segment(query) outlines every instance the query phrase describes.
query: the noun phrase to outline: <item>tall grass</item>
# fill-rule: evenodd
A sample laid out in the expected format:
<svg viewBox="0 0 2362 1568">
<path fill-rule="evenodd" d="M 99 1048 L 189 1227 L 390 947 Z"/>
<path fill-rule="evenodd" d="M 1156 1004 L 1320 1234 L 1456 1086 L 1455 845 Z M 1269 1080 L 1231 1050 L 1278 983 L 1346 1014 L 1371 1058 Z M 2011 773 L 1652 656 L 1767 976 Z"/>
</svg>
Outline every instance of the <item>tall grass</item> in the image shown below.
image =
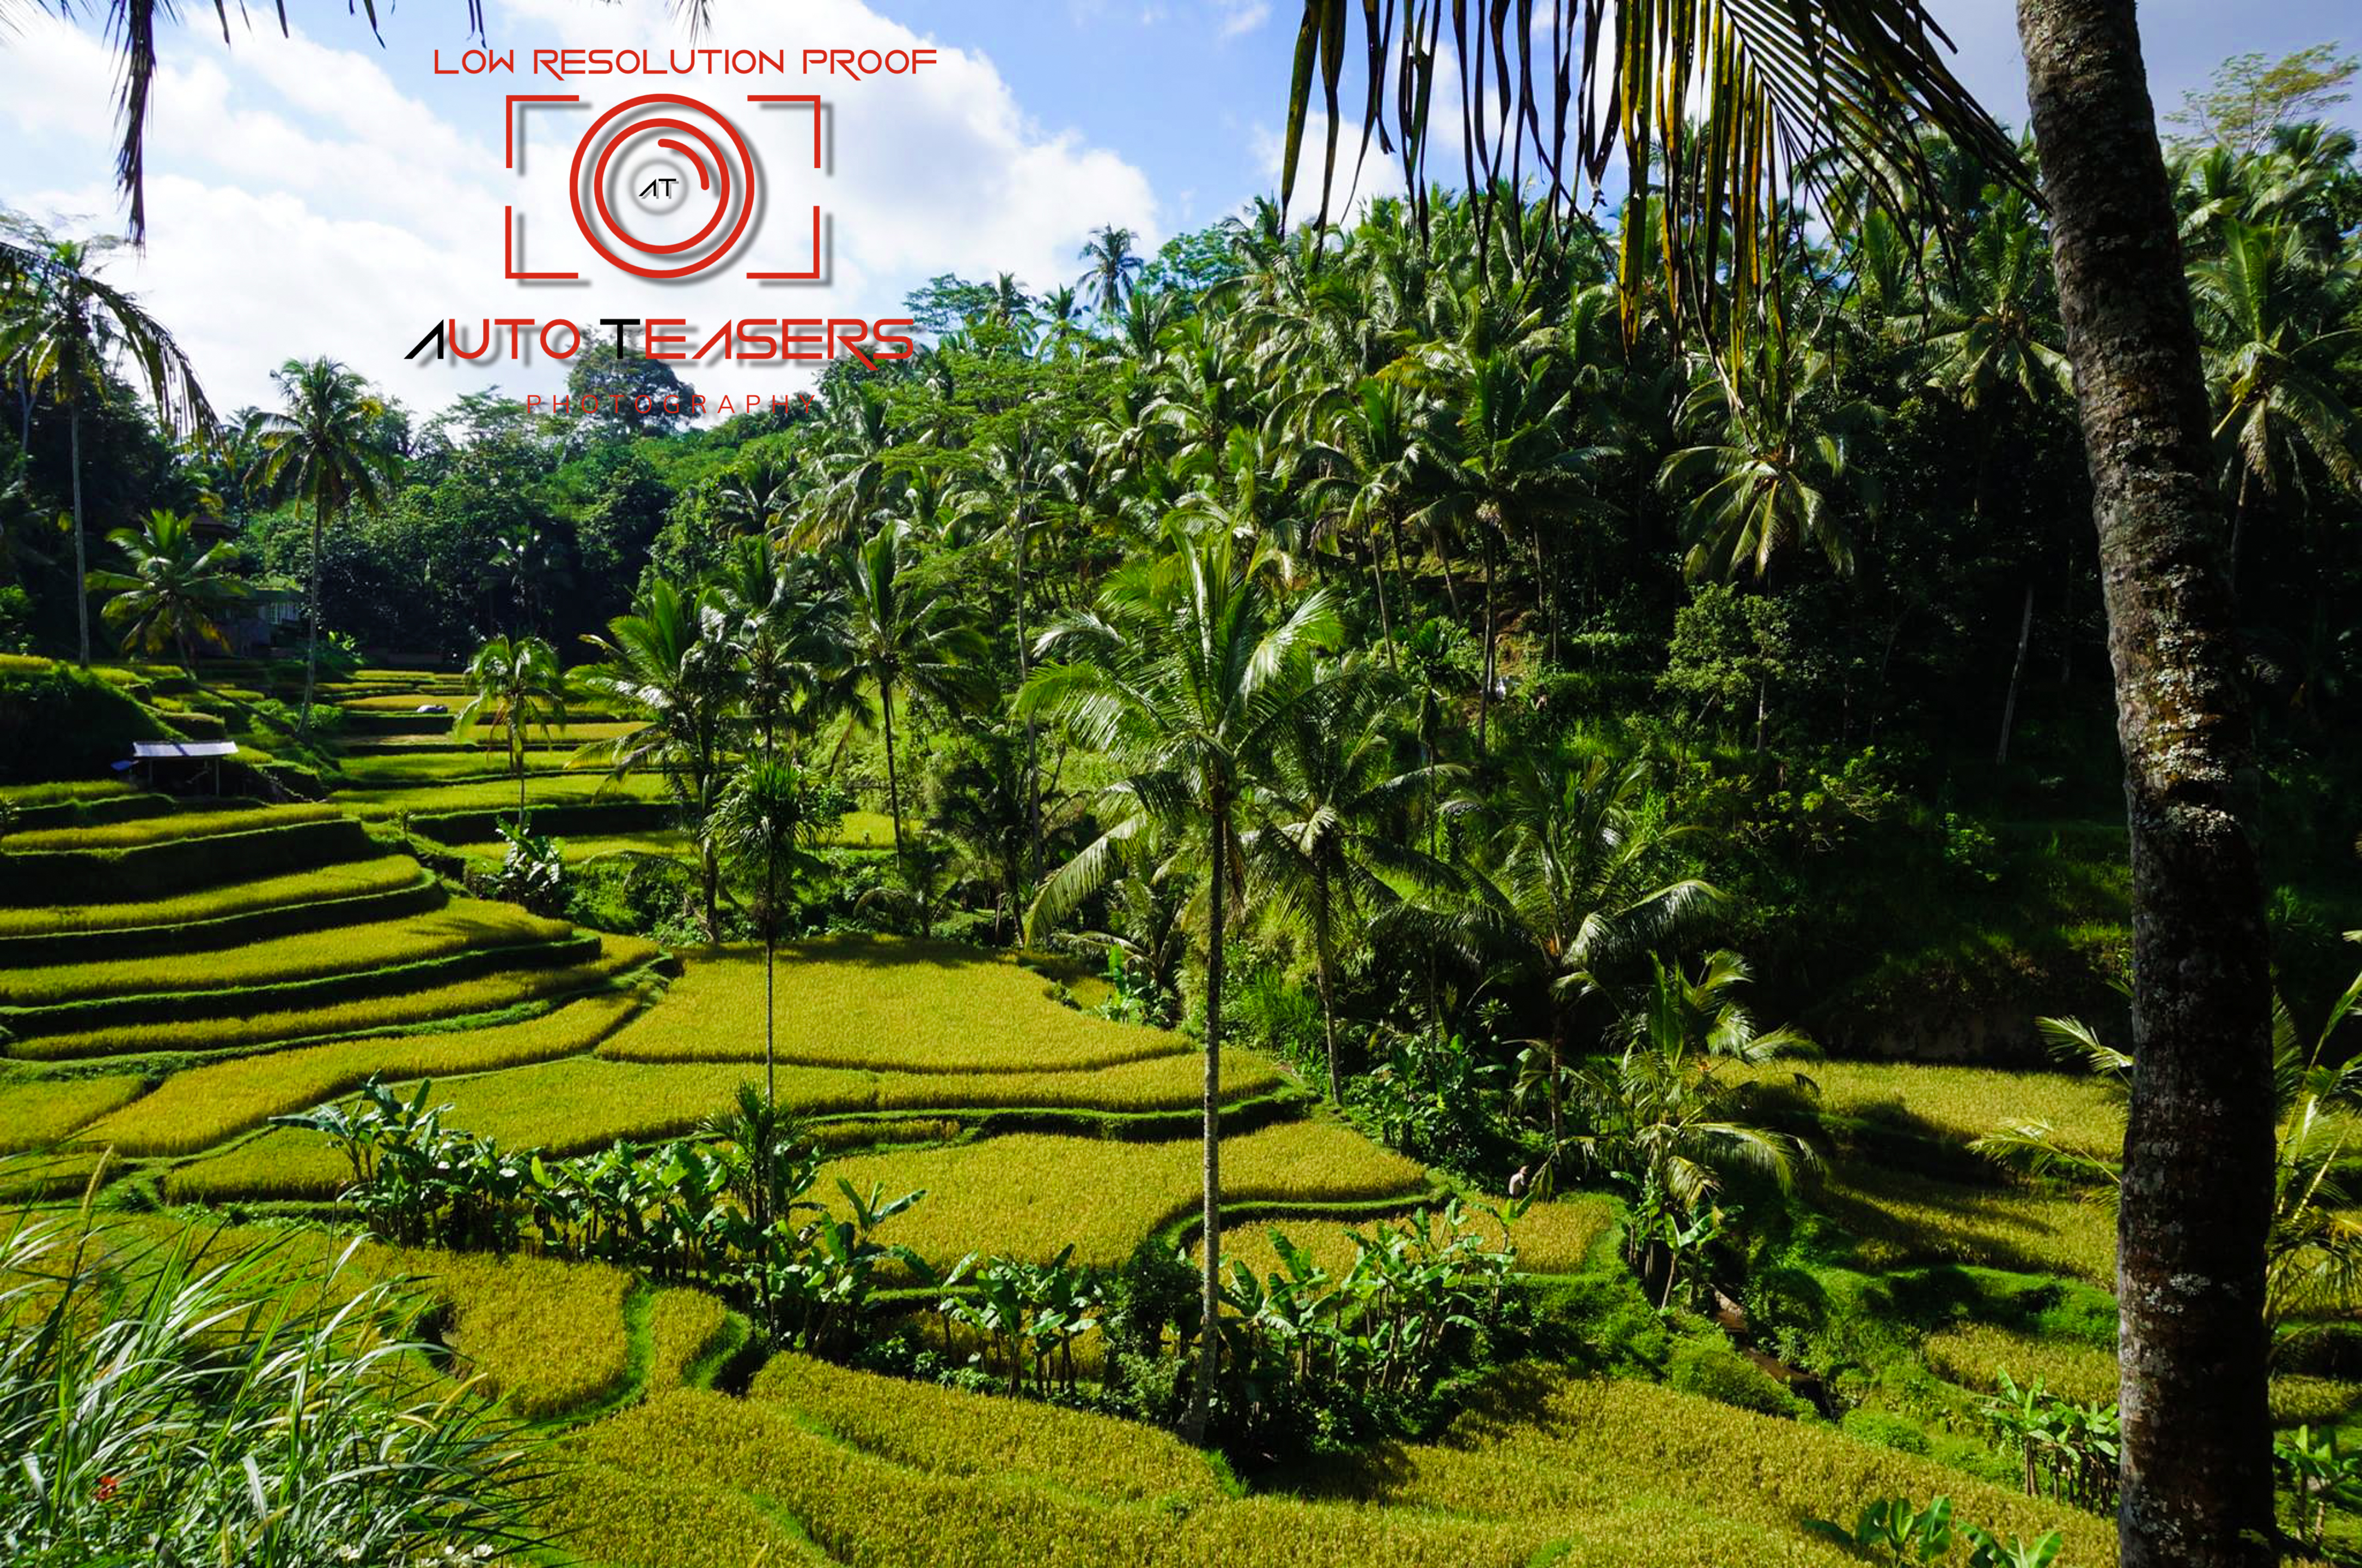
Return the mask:
<svg viewBox="0 0 2362 1568">
<path fill-rule="evenodd" d="M 423 1560 L 453 1549 L 502 1556 L 536 1541 L 519 1492 L 534 1483 L 527 1445 L 478 1398 L 443 1387 L 395 1328 L 406 1311 L 391 1286 L 349 1287 L 340 1258 L 308 1278 L 268 1245 L 220 1256 L 192 1232 L 122 1253 L 72 1223 L 17 1217 L 0 1239 L 0 1535 L 17 1565 L 237 1563 L 246 1568 Z"/>
</svg>

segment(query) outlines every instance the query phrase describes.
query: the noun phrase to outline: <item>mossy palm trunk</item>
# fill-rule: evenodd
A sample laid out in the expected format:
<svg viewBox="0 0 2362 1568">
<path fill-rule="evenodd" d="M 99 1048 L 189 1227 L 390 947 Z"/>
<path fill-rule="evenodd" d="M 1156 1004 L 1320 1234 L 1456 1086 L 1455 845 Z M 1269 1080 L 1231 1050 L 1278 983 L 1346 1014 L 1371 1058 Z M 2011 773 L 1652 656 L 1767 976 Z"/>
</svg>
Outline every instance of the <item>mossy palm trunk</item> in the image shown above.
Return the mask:
<svg viewBox="0 0 2362 1568">
<path fill-rule="evenodd" d="M 320 583 L 326 504 L 325 495 L 315 493 L 312 530 L 310 563 L 306 590 L 306 643 L 304 685 L 298 728 L 298 735 L 307 735 L 315 689 L 320 615 Z"/>
<path fill-rule="evenodd" d="M 2125 779 L 2133 877 L 2136 1071 L 2125 1142 L 2118 1258 L 2123 1436 L 2119 1530 L 2124 1568 L 2262 1568 L 2277 1558 L 2270 1428 L 2266 1397 L 2265 1245 L 2271 1209 L 2273 1132 L 2268 948 L 2257 855 L 2248 829 L 2254 773 L 2225 548 L 2229 521 L 2213 483 L 2206 395 L 2170 193 L 2154 124 L 2133 0 L 2018 0 L 2044 188 L 2053 213 L 2054 263 L 2090 468 Z"/>
<path fill-rule="evenodd" d="M 79 435 L 79 395 L 69 392 L 70 461 L 74 543 L 74 565 L 80 665 L 86 669 L 91 662 L 91 647 L 82 473 Z"/>
<path fill-rule="evenodd" d="M 881 678 L 879 684 L 888 776 L 889 806 L 898 870 L 906 868 L 903 832 L 899 803 L 899 790 L 893 717 L 893 690 L 890 681 Z"/>
<path fill-rule="evenodd" d="M 1209 814 L 1213 847 L 1209 888 L 1205 1052 L 1202 1102 L 1203 1132 L 1201 1219 L 1204 1244 L 1198 1374 L 1194 1380 L 1184 1434 L 1191 1442 L 1202 1441 L 1207 1430 L 1211 1395 L 1220 1371 L 1220 1073 L 1227 877 L 1230 841 L 1227 812 L 1218 805 Z"/>
</svg>

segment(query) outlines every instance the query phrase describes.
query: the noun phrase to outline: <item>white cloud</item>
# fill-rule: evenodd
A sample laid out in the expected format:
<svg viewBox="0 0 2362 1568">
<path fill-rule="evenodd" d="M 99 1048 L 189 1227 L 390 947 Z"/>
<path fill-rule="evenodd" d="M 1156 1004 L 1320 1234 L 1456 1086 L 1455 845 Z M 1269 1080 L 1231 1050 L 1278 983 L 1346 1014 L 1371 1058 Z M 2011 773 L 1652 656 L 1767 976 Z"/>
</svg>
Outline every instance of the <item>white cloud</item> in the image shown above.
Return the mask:
<svg viewBox="0 0 2362 1568">
<path fill-rule="evenodd" d="M 1225 39 L 1242 36 L 1261 27 L 1270 16 L 1272 9 L 1269 0 L 1215 0 L 1215 7 L 1220 16 L 1219 37 Z"/>
<path fill-rule="evenodd" d="M 435 77 L 429 51 L 457 54 L 455 28 L 402 20 L 389 19 L 382 50 L 360 25 L 289 39 L 260 27 L 226 50 L 201 27 L 169 34 L 149 144 L 149 250 L 117 271 L 191 350 L 218 405 L 264 400 L 270 368 L 292 355 L 334 354 L 418 409 L 496 382 L 515 395 L 555 389 L 563 372 L 548 365 L 404 363 L 402 356 L 437 318 L 674 316 L 705 326 L 760 315 L 894 316 L 908 288 L 944 269 L 976 277 L 1009 269 L 1036 287 L 1068 279 L 1086 234 L 1104 222 L 1131 227 L 1151 249 L 1165 228 L 1146 175 L 1113 152 L 1042 127 L 984 55 L 940 47 L 941 63 L 914 78 L 607 77 L 564 82 L 536 76 Z M 530 266 L 572 268 L 586 255 L 552 165 L 561 164 L 580 110 L 532 115 L 524 177 L 502 166 L 504 93 L 579 92 L 596 112 L 639 93 L 677 90 L 712 100 L 757 143 L 771 190 L 746 265 L 800 265 L 803 215 L 817 200 L 832 224 L 832 275 L 826 286 L 760 287 L 732 273 L 667 285 L 627 277 L 589 258 L 586 287 L 529 288 L 501 277 L 502 206 L 522 214 Z M 37 16 L 0 49 L 0 192 L 19 209 L 120 225 L 110 189 L 113 62 L 94 34 Z M 496 16 L 492 44 L 528 66 L 534 47 L 687 49 L 662 0 L 586 9 L 578 0 L 515 0 Z M 909 48 L 932 41 L 851 0 L 804 0 L 792 13 L 725 5 L 696 47 L 796 52 L 810 47 Z M 795 114 L 730 110 L 747 92 L 822 92 L 833 114 L 833 170 L 822 181 L 787 154 Z M 686 367 L 701 390 L 783 392 L 809 384 L 809 375 L 775 367 Z"/>
</svg>

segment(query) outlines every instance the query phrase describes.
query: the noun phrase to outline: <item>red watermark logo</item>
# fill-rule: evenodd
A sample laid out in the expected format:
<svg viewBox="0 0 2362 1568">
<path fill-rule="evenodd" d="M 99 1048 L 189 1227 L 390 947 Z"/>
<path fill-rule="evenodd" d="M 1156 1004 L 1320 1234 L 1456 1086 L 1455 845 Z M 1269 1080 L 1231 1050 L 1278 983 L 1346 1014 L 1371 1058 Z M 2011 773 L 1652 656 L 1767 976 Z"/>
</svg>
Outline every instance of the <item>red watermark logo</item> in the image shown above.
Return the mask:
<svg viewBox="0 0 2362 1568">
<path fill-rule="evenodd" d="M 768 196 L 754 146 L 731 119 L 699 98 L 669 92 L 646 93 L 624 100 L 597 116 L 577 142 L 567 175 L 568 202 L 579 233 L 596 256 L 619 269 L 649 280 L 672 280 L 718 271 L 743 251 L 754 250 Z M 580 105 L 579 94 L 507 94 L 504 104 L 506 168 L 523 177 L 524 110 L 536 105 Z M 811 170 L 825 174 L 824 110 L 819 94 L 747 94 L 746 102 L 760 110 L 811 113 Z M 513 280 L 578 280 L 579 270 L 534 269 L 524 266 L 523 225 L 512 203 L 503 207 L 502 275 Z M 823 213 L 816 202 L 809 206 L 809 263 L 798 267 L 749 268 L 742 274 L 750 280 L 821 281 L 824 276 Z M 800 241 L 805 224 L 791 219 L 791 231 Z M 794 139 L 795 163 L 801 163 L 800 136 Z"/>
</svg>

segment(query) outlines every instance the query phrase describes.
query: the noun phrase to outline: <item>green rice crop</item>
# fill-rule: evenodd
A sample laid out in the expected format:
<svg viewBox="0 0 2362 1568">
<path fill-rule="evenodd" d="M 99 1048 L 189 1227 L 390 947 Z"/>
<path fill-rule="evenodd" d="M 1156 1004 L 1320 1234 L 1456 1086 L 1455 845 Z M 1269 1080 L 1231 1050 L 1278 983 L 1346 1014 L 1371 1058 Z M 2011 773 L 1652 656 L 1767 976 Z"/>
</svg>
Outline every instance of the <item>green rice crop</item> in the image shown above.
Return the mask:
<svg viewBox="0 0 2362 1568">
<path fill-rule="evenodd" d="M 567 1465 L 562 1485 L 552 1487 L 539 1517 L 546 1529 L 575 1552 L 611 1568 L 783 1568 L 795 1564 L 830 1565 L 831 1560 L 781 1523 L 770 1510 L 740 1493 L 701 1480 L 657 1480 L 622 1464 L 576 1463 Z"/>
<path fill-rule="evenodd" d="M 0 1155 L 49 1146 L 62 1140 L 80 1127 L 134 1100 L 147 1084 L 142 1076 L 127 1074 L 67 1079 L 28 1080 L 0 1084 Z"/>
<path fill-rule="evenodd" d="M 292 981 L 413 963 L 468 951 L 559 941 L 573 934 L 567 922 L 536 917 L 508 905 L 458 898 L 440 909 L 393 920 L 335 927 L 214 951 L 168 954 L 0 971 L 0 1005 L 36 1006 L 96 997 L 217 991 Z"/>
<path fill-rule="evenodd" d="M 104 1152 L 65 1151 L 16 1156 L 0 1161 L 0 1199 L 22 1201 L 35 1201 L 80 1196 L 88 1189 L 92 1177 L 105 1166 L 110 1180 L 119 1168 Z"/>
<path fill-rule="evenodd" d="M 687 1385 L 699 1366 L 744 1336 L 744 1325 L 734 1321 L 723 1301 L 703 1291 L 680 1287 L 657 1291 L 648 1311 L 650 1354 L 645 1390 L 651 1396 Z"/>
<path fill-rule="evenodd" d="M 1089 1016 L 1050 1000 L 1047 981 L 1002 956 L 951 944 L 886 938 L 837 938 L 781 948 L 777 982 L 778 1059 L 801 1065 L 939 1072 L 1021 1071 L 1099 1067 L 1180 1052 L 1185 1043 L 1167 1032 Z M 605 1044 L 602 1055 L 646 1061 L 759 1060 L 763 1049 L 764 980 L 760 950 L 733 949 L 718 957 L 693 957 L 660 1007 Z"/>
<path fill-rule="evenodd" d="M 1270 1234 L 1277 1230 L 1334 1277 L 1352 1268 L 1358 1252 L 1352 1234 L 1373 1239 L 1399 1224 L 1399 1218 L 1364 1221 L 1276 1218 L 1237 1222 L 1223 1229 L 1223 1257 L 1245 1263 L 1259 1277 L 1286 1272 Z M 1519 1269 L 1534 1274 L 1573 1274 L 1580 1271 L 1593 1245 L 1615 1222 L 1615 1203 L 1602 1195 L 1579 1195 L 1534 1205 L 1510 1228 L 1509 1236 L 1518 1248 Z M 1499 1245 L 1503 1231 L 1491 1216 L 1471 1210 L 1468 1229 L 1489 1245 Z M 1192 1249 L 1202 1259 L 1202 1245 Z"/>
<path fill-rule="evenodd" d="M 137 818 L 91 827 L 38 830 L 11 835 L 0 842 L 11 853 L 69 850 L 126 849 L 174 840 L 267 828 L 337 817 L 337 807 L 326 805 L 292 805 L 243 809 L 175 813 L 164 816 Z"/>
<path fill-rule="evenodd" d="M 392 854 L 240 883 L 226 883 L 176 897 L 132 903 L 50 905 L 21 908 L 0 907 L 0 938 L 174 925 L 234 916 L 288 905 L 399 891 L 416 884 L 424 873 L 416 861 L 406 855 Z"/>
<path fill-rule="evenodd" d="M 35 807 L 95 800 L 135 794 L 134 787 L 122 780 L 82 780 L 0 784 L 0 801 L 17 807 Z"/>
<path fill-rule="evenodd" d="M 2119 1370 L 2115 1353 L 2085 1343 L 2046 1338 L 1991 1324 L 1964 1322 L 1929 1335 L 1923 1351 L 1929 1368 L 1948 1380 L 1983 1393 L 1998 1389 L 2000 1373 L 2004 1371 L 2023 1387 L 2038 1380 L 2049 1392 L 2080 1402 L 2114 1402 L 2117 1397 Z"/>
<path fill-rule="evenodd" d="M 350 785 L 358 789 L 382 789 L 405 784 L 472 780 L 508 779 L 514 789 L 504 754 L 472 750 L 464 751 L 384 752 L 351 753 L 339 760 L 339 771 Z M 549 751 L 533 751 L 526 753 L 527 777 L 535 783 L 551 774 L 564 775 L 567 754 Z"/>
<path fill-rule="evenodd" d="M 513 810 L 519 795 L 513 776 L 482 780 L 429 783 L 339 792 L 337 804 L 366 820 L 387 820 L 401 813 L 420 814 L 475 810 Z M 664 779 L 653 774 L 635 774 L 617 779 L 605 772 L 529 773 L 526 784 L 527 807 L 612 802 L 651 802 L 668 799 Z"/>
<path fill-rule="evenodd" d="M 906 1568 L 912 1563 L 960 1563 L 966 1568 L 1081 1568 L 1116 1563 L 1158 1568 L 1231 1563 L 1293 1568 L 1379 1560 L 1399 1568 L 1515 1568 L 1549 1540 L 1535 1527 L 1474 1523 L 1270 1499 L 1206 1504 L 1184 1513 L 1148 1503 L 1111 1504 L 1021 1477 L 930 1474 L 811 1432 L 764 1402 L 685 1390 L 665 1395 L 580 1434 L 577 1451 L 592 1462 L 676 1486 L 723 1486 L 760 1498 L 792 1517 L 828 1556 L 852 1568 Z M 647 1539 L 630 1493 L 622 1518 L 611 1524 L 602 1510 L 578 1515 L 572 1550 L 613 1562 L 621 1541 Z M 658 1561 L 669 1568 L 735 1568 L 748 1561 L 742 1522 L 729 1540 L 711 1549 L 690 1538 L 668 1543 Z M 983 1396 L 966 1396 L 982 1406 L 1015 1415 Z"/>
<path fill-rule="evenodd" d="M 588 996 L 527 1021 L 483 1028 L 355 1039 L 198 1066 L 170 1076 L 154 1092 L 87 1128 L 83 1143 L 112 1146 L 127 1155 L 184 1155 L 210 1147 L 261 1124 L 271 1115 L 302 1112 L 357 1087 L 373 1073 L 398 1079 L 437 1078 L 513 1067 L 586 1051 L 635 1010 L 641 999 L 632 992 Z"/>
<path fill-rule="evenodd" d="M 1873 1268 L 1908 1261 L 1956 1262 L 2066 1277 L 2112 1289 L 2114 1282 L 2116 1228 L 2114 1212 L 2099 1202 L 2022 1186 L 1990 1187 L 1949 1182 L 1880 1167 L 1849 1165 L 1836 1172 L 1825 1193 L 1827 1206 L 1839 1223 L 1860 1238 L 1861 1261 Z"/>
<path fill-rule="evenodd" d="M 771 1358 L 747 1390 L 750 1398 L 791 1409 L 802 1423 L 881 1458 L 936 1475 L 1012 1477 L 1038 1481 L 1109 1504 L 1170 1498 L 1176 1508 L 1217 1503 L 1224 1494 L 1205 1455 L 1158 1428 L 1021 1399 L 993 1398 L 843 1368 L 789 1353 Z"/>
<path fill-rule="evenodd" d="M 2120 1154 L 2123 1139 L 2123 1105 L 2103 1080 L 2088 1075 L 2014 1071 L 1968 1067 L 1841 1061 L 1754 1069 L 1753 1077 L 1783 1082 L 1799 1069 L 1818 1087 L 1825 1107 L 1844 1116 L 1965 1143 L 2006 1124 L 2038 1121 L 2051 1124 L 2065 1146 L 2112 1159 Z"/>
<path fill-rule="evenodd" d="M 318 1134 L 292 1128 L 275 1128 L 242 1141 L 230 1148 L 171 1168 L 162 1179 L 166 1199 L 174 1203 L 219 1203 L 235 1200 L 326 1201 L 336 1199 L 351 1181 L 350 1165 L 329 1140 Z"/>
<path fill-rule="evenodd" d="M 1113 1266 L 1160 1226 L 1194 1211 L 1201 1189 L 1201 1150 L 1195 1141 L 1148 1144 L 1029 1134 L 1000 1136 L 947 1147 L 879 1152 L 832 1162 L 822 1175 L 829 1187 L 840 1177 L 866 1194 L 875 1182 L 889 1196 L 923 1189 L 929 1197 L 888 1223 L 881 1234 L 940 1266 L 971 1251 L 1043 1261 L 1072 1243 L 1077 1263 Z M 1409 1197 L 1427 1188 L 1425 1170 L 1339 1124 L 1288 1122 L 1222 1142 L 1222 1186 L 1226 1201 L 1284 1201 L 1314 1203 Z"/>
<path fill-rule="evenodd" d="M 2062 1561 L 2082 1568 L 2106 1568 L 2117 1561 L 2113 1521 L 1972 1478 L 1935 1461 L 1860 1442 L 1832 1429 L 1760 1415 L 1653 1384 L 1518 1369 L 1504 1376 L 1434 1443 L 1385 1447 L 1338 1459 L 1318 1482 L 1324 1489 L 1364 1501 L 1449 1510 L 1484 1519 L 1606 1519 L 1610 1530 L 1587 1530 L 1595 1551 L 1622 1538 L 1629 1562 L 1714 1568 L 1735 1563 L 1849 1563 L 1854 1561 L 1804 1534 L 1805 1519 L 1853 1519 L 1864 1503 L 1879 1497 L 1949 1496 L 1957 1517 L 2030 1540 L 2056 1529 L 2065 1537 Z M 1562 1561 L 1613 1563 L 1617 1558 L 1580 1553 Z M 1653 1514 L 1662 1529 L 1635 1529 Z"/>
<path fill-rule="evenodd" d="M 659 828 L 637 834 L 563 836 L 557 839 L 563 861 L 570 866 L 604 856 L 623 854 L 648 854 L 680 859 L 692 858 L 696 852 L 695 841 L 687 832 L 675 828 Z M 489 864 L 498 864 L 506 854 L 506 842 L 496 839 L 487 842 L 472 842 L 447 846 L 455 852 Z"/>
<path fill-rule="evenodd" d="M 522 1417 L 539 1420 L 579 1409 L 615 1391 L 630 1378 L 633 1369 L 624 1307 L 634 1282 L 626 1271 L 603 1264 L 568 1263 L 521 1254 L 508 1257 L 413 1249 L 392 1255 L 404 1272 L 423 1275 L 429 1289 L 450 1304 L 452 1320 L 445 1336 L 465 1373 L 478 1375 Z"/>
<path fill-rule="evenodd" d="M 560 967 L 504 970 L 407 992 L 300 1008 L 37 1036 L 17 1040 L 6 1047 L 13 1055 L 32 1059 L 72 1059 L 154 1052 L 229 1051 L 355 1035 L 490 1013 L 591 989 L 655 958 L 657 948 L 635 938 L 603 937 L 597 960 Z"/>
<path fill-rule="evenodd" d="M 2269 1387 L 2271 1418 L 2278 1426 L 2308 1425 L 2317 1427 L 2334 1425 L 2351 1416 L 2362 1402 L 2362 1383 L 2315 1376 L 2289 1375 L 2274 1376 Z"/>
</svg>

